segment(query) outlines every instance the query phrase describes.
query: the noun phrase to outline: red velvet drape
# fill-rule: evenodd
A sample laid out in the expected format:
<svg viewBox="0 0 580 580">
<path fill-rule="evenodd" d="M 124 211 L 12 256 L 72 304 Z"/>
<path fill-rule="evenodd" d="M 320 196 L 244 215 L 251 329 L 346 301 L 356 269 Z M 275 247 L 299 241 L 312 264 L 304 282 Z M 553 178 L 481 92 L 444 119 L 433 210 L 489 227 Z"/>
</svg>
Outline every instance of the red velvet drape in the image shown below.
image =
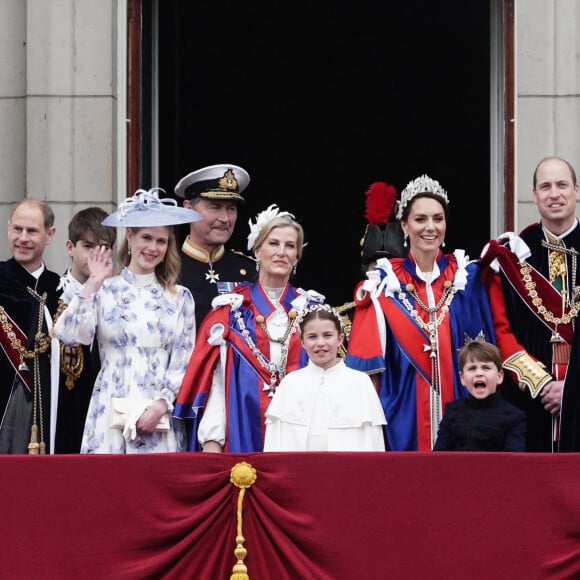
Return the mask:
<svg viewBox="0 0 580 580">
<path fill-rule="evenodd" d="M 544 578 L 580 578 L 580 454 L 386 453 L 371 453 L 167 454 L 130 456 L 0 456 L 0 511 L 4 533 L 0 546 L 3 578 L 229 579 L 234 563 L 238 490 L 229 480 L 232 467 L 243 460 L 256 468 L 257 481 L 245 491 L 242 516 L 249 579 L 324 579 L 445 578 L 495 579 Z"/>
</svg>

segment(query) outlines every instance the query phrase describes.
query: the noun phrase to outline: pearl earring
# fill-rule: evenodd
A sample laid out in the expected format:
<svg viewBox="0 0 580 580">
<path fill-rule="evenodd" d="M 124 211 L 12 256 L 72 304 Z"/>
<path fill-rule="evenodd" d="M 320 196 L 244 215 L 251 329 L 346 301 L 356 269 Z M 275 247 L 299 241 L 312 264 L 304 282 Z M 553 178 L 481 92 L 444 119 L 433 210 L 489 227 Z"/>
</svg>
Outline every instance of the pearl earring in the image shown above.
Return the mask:
<svg viewBox="0 0 580 580">
<path fill-rule="evenodd" d="M 408 238 L 408 233 L 406 232 L 404 232 L 404 240 L 403 247 L 407 248 L 408 246 L 407 240 Z"/>
</svg>

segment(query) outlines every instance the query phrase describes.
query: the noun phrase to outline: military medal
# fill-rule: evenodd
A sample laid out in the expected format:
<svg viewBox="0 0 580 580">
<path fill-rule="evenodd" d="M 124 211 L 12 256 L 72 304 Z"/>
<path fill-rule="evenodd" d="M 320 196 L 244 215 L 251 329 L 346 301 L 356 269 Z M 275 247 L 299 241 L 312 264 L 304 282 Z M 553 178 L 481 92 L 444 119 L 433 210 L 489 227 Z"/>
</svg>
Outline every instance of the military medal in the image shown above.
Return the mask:
<svg viewBox="0 0 580 580">
<path fill-rule="evenodd" d="M 209 263 L 209 269 L 207 273 L 205 275 L 205 279 L 209 281 L 210 284 L 216 284 L 219 279 L 219 273 L 216 273 L 213 268 L 213 264 L 210 260 Z"/>
</svg>

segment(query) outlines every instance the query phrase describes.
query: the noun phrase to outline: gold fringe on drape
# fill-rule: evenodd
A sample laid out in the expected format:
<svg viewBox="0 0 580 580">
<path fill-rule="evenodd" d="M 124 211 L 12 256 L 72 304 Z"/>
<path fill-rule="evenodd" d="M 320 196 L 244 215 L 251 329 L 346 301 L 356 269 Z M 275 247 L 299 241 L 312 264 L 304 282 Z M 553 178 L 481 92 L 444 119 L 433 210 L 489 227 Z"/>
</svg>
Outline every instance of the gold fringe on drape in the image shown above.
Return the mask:
<svg viewBox="0 0 580 580">
<path fill-rule="evenodd" d="M 247 554 L 247 550 L 244 546 L 245 539 L 242 533 L 242 508 L 245 490 L 253 485 L 257 478 L 256 470 L 248 462 L 239 462 L 231 469 L 230 482 L 240 489 L 237 505 L 237 526 L 236 547 L 234 551 L 237 561 L 233 568 L 230 580 L 249 580 L 249 576 L 247 570 L 244 560 Z"/>
</svg>

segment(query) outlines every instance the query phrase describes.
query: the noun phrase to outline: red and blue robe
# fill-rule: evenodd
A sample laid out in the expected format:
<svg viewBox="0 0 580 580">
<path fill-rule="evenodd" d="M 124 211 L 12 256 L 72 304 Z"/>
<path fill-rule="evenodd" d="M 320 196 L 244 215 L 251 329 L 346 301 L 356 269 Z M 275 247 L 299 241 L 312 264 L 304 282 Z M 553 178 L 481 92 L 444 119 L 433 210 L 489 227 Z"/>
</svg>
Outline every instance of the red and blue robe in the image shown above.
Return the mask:
<svg viewBox="0 0 580 580">
<path fill-rule="evenodd" d="M 214 373 L 222 355 L 222 363 L 224 370 L 226 421 L 226 440 L 223 450 L 230 452 L 253 452 L 262 451 L 265 431 L 265 412 L 271 400 L 270 390 L 263 387 L 271 384 L 272 373 L 261 364 L 244 336 L 235 316 L 235 311 L 231 304 L 224 304 L 209 312 L 197 333 L 196 346 L 185 374 L 175 406 L 174 416 L 194 420 L 189 443 L 189 450 L 199 450 L 197 439 L 197 429 L 211 390 Z M 239 286 L 230 296 L 241 296 L 242 302 L 239 308 L 244 325 L 257 348 L 264 356 L 266 361 L 270 361 L 270 339 L 256 321 L 258 315 L 263 316 L 266 325 L 269 316 L 275 312 L 275 307 L 267 297 L 261 285 L 257 282 Z M 300 343 L 296 318 L 293 318 L 294 327 L 287 340 L 288 348 L 285 373 L 305 366 L 308 358 Z M 288 285 L 279 300 L 286 312 L 297 308 L 296 298 L 303 308 L 323 299 L 321 295 L 305 292 Z M 221 297 L 220 303 L 227 301 L 227 295 Z M 278 383 L 281 377 L 276 375 L 275 379 Z"/>
<path fill-rule="evenodd" d="M 429 334 L 412 318 L 411 311 L 415 310 L 425 323 L 429 322 L 429 315 L 417 304 L 407 288 L 407 284 L 412 284 L 423 304 L 429 305 L 426 282 L 417 275 L 417 266 L 412 257 L 379 260 L 376 271 L 368 276 L 376 280 L 374 289 L 366 282 L 360 284 L 355 291 L 356 308 L 350 336 L 346 362 L 348 366 L 376 376 L 378 392 L 387 420 L 386 435 L 389 449 L 397 451 L 411 450 L 428 451 L 432 450 L 442 412 L 446 403 L 469 395 L 460 382 L 458 351 L 468 337 L 472 339 L 482 335 L 489 342 L 495 343 L 493 324 L 487 295 L 476 263 L 469 261 L 459 250 L 455 255 L 445 255 L 440 252 L 437 258 L 439 274 L 431 283 L 435 304 L 441 299 L 447 280 L 455 286 L 455 292 L 437 328 L 437 349 L 432 351 Z M 440 394 L 432 393 L 433 369 L 439 374 L 438 386 Z M 436 314 L 438 320 L 443 312 L 444 305 Z M 437 404 L 440 408 L 433 411 L 432 404 Z"/>
</svg>

